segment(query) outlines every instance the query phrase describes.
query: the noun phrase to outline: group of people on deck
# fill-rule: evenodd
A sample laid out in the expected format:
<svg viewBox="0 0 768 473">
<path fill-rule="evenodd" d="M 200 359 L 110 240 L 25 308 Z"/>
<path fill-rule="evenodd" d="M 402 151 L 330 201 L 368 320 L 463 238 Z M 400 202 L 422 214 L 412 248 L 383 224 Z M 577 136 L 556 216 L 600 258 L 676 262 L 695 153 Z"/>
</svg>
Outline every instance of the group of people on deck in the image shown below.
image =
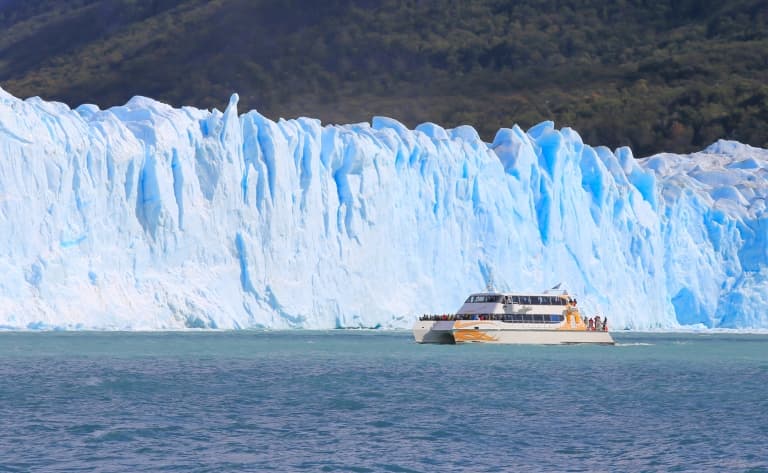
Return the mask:
<svg viewBox="0 0 768 473">
<path fill-rule="evenodd" d="M 603 319 L 598 315 L 593 318 L 587 318 L 585 315 L 583 318 L 584 323 L 587 327 L 588 331 L 608 331 L 607 317 Z"/>
</svg>

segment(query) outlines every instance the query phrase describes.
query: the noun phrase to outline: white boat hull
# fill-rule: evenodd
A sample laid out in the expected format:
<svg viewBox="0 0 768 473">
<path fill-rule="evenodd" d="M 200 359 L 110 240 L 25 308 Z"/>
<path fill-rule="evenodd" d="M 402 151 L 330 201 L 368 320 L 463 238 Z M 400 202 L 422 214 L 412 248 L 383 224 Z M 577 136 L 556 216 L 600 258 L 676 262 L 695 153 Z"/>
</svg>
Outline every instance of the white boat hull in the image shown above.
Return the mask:
<svg viewBox="0 0 768 473">
<path fill-rule="evenodd" d="M 602 344 L 611 345 L 616 344 L 608 331 L 593 331 L 581 329 L 572 329 L 567 326 L 543 327 L 539 324 L 512 324 L 499 321 L 447 321 L 417 321 L 413 329 L 414 336 L 417 343 L 435 343 L 442 344 L 465 343 L 529 344 L 540 344 L 544 345 L 563 344 Z"/>
</svg>

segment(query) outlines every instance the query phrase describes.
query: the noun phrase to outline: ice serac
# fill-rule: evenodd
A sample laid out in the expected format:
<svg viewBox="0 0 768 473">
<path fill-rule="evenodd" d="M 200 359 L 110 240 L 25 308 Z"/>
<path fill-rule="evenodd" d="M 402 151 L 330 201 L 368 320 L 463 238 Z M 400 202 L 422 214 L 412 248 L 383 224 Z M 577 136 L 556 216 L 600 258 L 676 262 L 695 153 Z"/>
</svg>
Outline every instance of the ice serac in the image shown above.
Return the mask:
<svg viewBox="0 0 768 473">
<path fill-rule="evenodd" d="M 448 130 L 429 122 L 410 130 L 392 118 L 376 117 L 369 123 L 329 127 L 309 118 L 274 122 L 254 111 L 238 115 L 236 94 L 224 112 L 172 107 L 141 96 L 105 111 L 91 104 L 75 108 L 34 98 L 22 101 L 0 90 L 0 328 L 98 329 L 409 327 L 415 314 L 454 311 L 468 293 L 482 289 L 490 276 L 504 290 L 540 290 L 562 281 L 587 311 L 606 315 L 614 328 L 674 328 L 682 325 L 768 329 L 768 225 L 765 221 L 768 168 L 768 151 L 724 140 L 693 156 L 662 154 L 638 161 L 627 147 L 614 151 L 584 144 L 576 131 L 545 122 L 525 131 L 517 126 L 500 130 L 491 144 L 483 142 L 472 127 Z"/>
</svg>

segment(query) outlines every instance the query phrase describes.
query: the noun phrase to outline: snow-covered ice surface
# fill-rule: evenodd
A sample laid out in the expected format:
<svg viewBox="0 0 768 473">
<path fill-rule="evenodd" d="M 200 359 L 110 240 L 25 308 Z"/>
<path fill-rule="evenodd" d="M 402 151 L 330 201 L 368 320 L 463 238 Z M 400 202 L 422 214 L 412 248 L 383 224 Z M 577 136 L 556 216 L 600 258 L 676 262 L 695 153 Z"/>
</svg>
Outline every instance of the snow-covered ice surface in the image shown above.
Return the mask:
<svg viewBox="0 0 768 473">
<path fill-rule="evenodd" d="M 106 111 L 88 104 L 71 111 L 66 105 L 33 98 L 21 101 L 0 89 L 0 328 L 128 329 L 227 328 L 409 327 L 416 313 L 455 311 L 468 293 L 482 289 L 489 274 L 502 290 L 540 290 L 562 282 L 586 310 L 607 315 L 614 329 L 679 329 L 683 326 L 768 329 L 768 228 L 765 202 L 768 186 L 768 151 L 724 140 L 692 155 L 663 154 L 636 161 L 627 147 L 616 150 L 585 145 L 575 131 L 544 122 L 528 130 L 501 129 L 489 145 L 469 126 L 448 130 L 427 122 L 410 131 L 395 120 L 377 117 L 369 123 L 323 126 L 313 118 L 273 122 L 254 111 L 238 116 L 236 94 L 224 112 L 172 107 L 140 96 Z"/>
</svg>

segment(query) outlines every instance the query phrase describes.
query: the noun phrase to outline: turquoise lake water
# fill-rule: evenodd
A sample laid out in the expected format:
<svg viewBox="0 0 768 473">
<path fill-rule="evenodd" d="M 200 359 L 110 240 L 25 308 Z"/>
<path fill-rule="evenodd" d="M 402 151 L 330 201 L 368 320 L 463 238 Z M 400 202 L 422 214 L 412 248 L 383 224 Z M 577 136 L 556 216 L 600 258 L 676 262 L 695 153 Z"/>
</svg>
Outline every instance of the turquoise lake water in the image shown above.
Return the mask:
<svg viewBox="0 0 768 473">
<path fill-rule="evenodd" d="M 402 472 L 466 471 L 768 471 L 768 335 L 732 334 L 615 334 L 618 346 L 568 346 L 416 345 L 408 332 L 347 331 L 295 332 L 69 333 L 0 333 L 0 471 L 92 471 L 96 472 L 159 471 L 208 472 L 233 471 L 379 471 Z"/>
</svg>

